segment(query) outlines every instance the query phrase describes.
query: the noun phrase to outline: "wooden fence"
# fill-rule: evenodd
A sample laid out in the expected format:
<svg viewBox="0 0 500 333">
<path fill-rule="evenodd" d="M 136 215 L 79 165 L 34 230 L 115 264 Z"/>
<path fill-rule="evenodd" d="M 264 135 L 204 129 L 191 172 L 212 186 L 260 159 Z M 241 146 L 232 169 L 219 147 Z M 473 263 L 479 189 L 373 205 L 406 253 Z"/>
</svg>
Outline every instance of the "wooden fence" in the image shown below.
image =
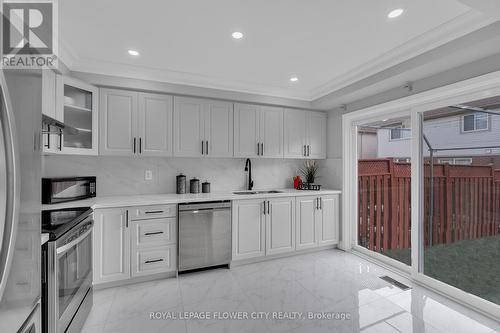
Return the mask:
<svg viewBox="0 0 500 333">
<path fill-rule="evenodd" d="M 432 226 L 432 244 L 446 244 L 465 239 L 475 239 L 500 233 L 500 171 L 488 166 L 435 165 L 433 167 L 433 203 Z M 392 159 L 374 159 L 372 160 L 360 160 L 358 164 L 359 208 L 358 240 L 360 245 L 377 252 L 398 248 L 409 248 L 411 239 L 411 164 L 394 163 Z M 430 241 L 429 219 L 430 209 L 430 166 L 426 164 L 424 174 L 424 228 L 425 232 L 424 241 L 427 246 Z"/>
</svg>

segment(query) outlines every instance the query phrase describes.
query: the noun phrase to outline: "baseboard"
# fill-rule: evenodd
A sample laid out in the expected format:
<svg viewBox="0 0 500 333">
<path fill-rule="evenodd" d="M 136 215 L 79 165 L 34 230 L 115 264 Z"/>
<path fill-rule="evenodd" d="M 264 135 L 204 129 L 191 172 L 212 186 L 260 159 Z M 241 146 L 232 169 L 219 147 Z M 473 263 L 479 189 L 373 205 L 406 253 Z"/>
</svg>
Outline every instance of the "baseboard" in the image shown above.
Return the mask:
<svg viewBox="0 0 500 333">
<path fill-rule="evenodd" d="M 297 256 L 297 255 L 317 252 L 337 248 L 337 244 L 333 245 L 329 245 L 323 246 L 307 249 L 300 250 L 278 254 L 247 259 L 238 260 L 230 262 L 230 268 L 239 266 L 249 264 L 266 261 L 282 258 Z"/>
<path fill-rule="evenodd" d="M 136 277 L 128 279 L 116 281 L 94 284 L 93 285 L 94 290 L 99 290 L 114 287 L 121 286 L 138 283 L 156 280 L 174 277 L 177 277 L 177 271 L 171 271 L 173 272 L 160 273 L 152 275 L 146 276 Z"/>
</svg>

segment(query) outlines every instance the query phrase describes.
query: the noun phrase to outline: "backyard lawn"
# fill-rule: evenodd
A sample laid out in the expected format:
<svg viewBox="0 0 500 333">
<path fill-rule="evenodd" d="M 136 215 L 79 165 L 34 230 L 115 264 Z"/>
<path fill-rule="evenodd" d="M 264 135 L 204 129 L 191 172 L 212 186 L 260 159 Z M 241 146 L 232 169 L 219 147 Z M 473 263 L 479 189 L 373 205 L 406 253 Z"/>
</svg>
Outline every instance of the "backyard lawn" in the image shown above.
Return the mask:
<svg viewBox="0 0 500 333">
<path fill-rule="evenodd" d="M 500 235 L 471 240 L 464 240 L 449 244 L 436 245 L 432 247 L 425 247 L 425 253 L 424 268 L 425 274 L 438 280 L 444 282 L 497 304 L 500 304 Z M 409 264 L 410 262 L 410 249 L 391 249 L 382 253 L 397 260 Z"/>
</svg>

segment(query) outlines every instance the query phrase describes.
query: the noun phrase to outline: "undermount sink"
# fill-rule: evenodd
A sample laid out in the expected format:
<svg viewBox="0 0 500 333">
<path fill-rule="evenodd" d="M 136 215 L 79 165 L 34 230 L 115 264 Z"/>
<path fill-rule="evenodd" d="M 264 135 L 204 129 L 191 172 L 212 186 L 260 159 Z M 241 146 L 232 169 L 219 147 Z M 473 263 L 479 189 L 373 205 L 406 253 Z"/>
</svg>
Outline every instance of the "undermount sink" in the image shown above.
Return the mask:
<svg viewBox="0 0 500 333">
<path fill-rule="evenodd" d="M 260 191 L 239 191 L 233 192 L 233 194 L 240 195 L 244 195 L 261 194 L 270 194 L 279 193 L 283 193 L 282 191 L 274 190 L 264 190 Z"/>
</svg>

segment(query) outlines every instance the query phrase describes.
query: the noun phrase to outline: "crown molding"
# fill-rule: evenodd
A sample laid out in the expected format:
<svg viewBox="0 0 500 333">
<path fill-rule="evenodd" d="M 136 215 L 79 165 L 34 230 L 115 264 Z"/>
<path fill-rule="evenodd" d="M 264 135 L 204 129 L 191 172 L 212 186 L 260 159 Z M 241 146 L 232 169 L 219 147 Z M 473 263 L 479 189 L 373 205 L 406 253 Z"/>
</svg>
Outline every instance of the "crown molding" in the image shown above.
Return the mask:
<svg viewBox="0 0 500 333">
<path fill-rule="evenodd" d="M 238 80 L 234 80 L 160 68 L 156 68 L 116 62 L 82 58 L 68 45 L 60 40 L 60 57 L 71 71 L 84 72 L 98 74 L 184 85 L 203 88 L 217 89 L 243 93 L 255 94 L 311 102 L 340 89 L 421 54 L 488 25 L 497 20 L 476 11 L 471 10 L 389 51 L 382 56 L 363 65 L 311 90 L 302 90 L 284 86 L 277 86 L 256 82 L 249 82 Z"/>
<path fill-rule="evenodd" d="M 234 80 L 228 80 L 223 78 L 207 76 L 194 73 L 178 71 L 160 68 L 149 67 L 123 63 L 80 58 L 76 57 L 72 59 L 73 64 L 70 67 L 72 71 L 83 72 L 113 76 L 161 82 L 205 88 L 225 90 L 229 91 L 292 99 L 310 102 L 310 97 L 307 91 L 303 91 L 286 87 L 274 86 L 267 84 Z"/>
<path fill-rule="evenodd" d="M 394 48 L 383 55 L 358 67 L 354 70 L 346 73 L 312 90 L 309 95 L 312 101 L 318 99 L 377 73 L 431 50 L 486 26 L 498 20 L 486 16 L 482 13 L 474 10 L 470 10 L 453 19 Z"/>
</svg>

